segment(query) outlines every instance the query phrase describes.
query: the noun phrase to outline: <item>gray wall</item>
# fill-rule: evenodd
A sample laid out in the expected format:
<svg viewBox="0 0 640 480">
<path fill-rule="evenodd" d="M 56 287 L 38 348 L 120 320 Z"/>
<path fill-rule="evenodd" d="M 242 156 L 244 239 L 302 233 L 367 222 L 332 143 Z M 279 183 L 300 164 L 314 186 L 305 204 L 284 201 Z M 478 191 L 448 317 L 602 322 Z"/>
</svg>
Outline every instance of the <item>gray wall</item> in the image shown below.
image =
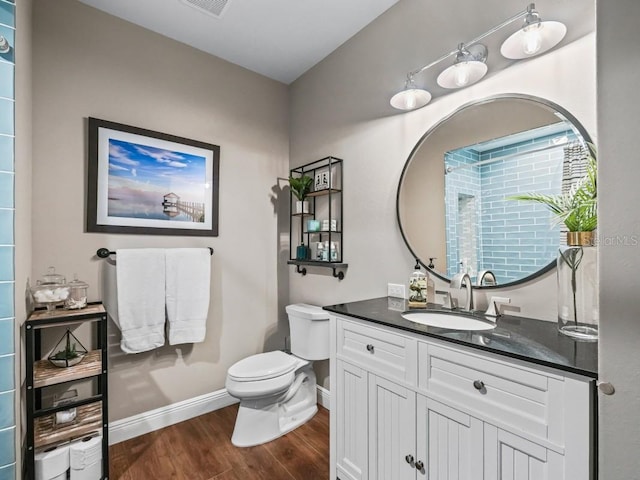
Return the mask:
<svg viewBox="0 0 640 480">
<path fill-rule="evenodd" d="M 277 212 L 282 178 L 288 173 L 288 99 L 286 86 L 72 0 L 36 0 L 34 4 L 33 111 L 33 264 L 30 272 L 32 283 L 51 265 L 70 278 L 75 273 L 90 284 L 90 300 L 103 299 L 111 287 L 101 280 L 108 263 L 93 257 L 98 248 L 173 247 L 213 247 L 211 299 L 205 343 L 164 348 L 137 355 L 124 355 L 119 348 L 119 332 L 110 324 L 110 417 L 113 421 L 223 388 L 227 368 L 236 361 L 251 354 L 282 346 L 287 325 L 280 292 L 286 289 L 287 275 L 279 273 L 279 229 Z M 85 233 L 86 117 L 95 117 L 221 145 L 219 237 L 153 236 Z"/>
<path fill-rule="evenodd" d="M 640 263 L 640 211 L 638 207 L 640 176 L 638 137 L 640 130 L 638 91 L 638 80 L 640 76 L 640 56 L 637 49 L 640 44 L 640 32 L 637 22 L 640 17 L 640 4 L 637 0 L 601 1 L 597 4 L 597 38 L 599 162 L 599 234 L 602 247 L 599 251 L 600 286 L 600 380 L 612 383 L 617 390 L 614 396 L 599 395 L 600 479 L 605 480 L 634 480 L 640 478 L 640 375 L 640 304 L 638 300 Z"/>
<path fill-rule="evenodd" d="M 419 60 L 408 66 L 401 52 L 407 52 L 407 38 L 411 39 L 410 45 L 427 45 L 438 52 L 422 58 L 424 63 L 451 48 L 438 35 L 438 27 L 425 28 L 423 24 L 407 19 L 430 18 L 430 7 L 425 1 L 401 1 L 295 82 L 291 89 L 291 117 L 290 164 L 296 166 L 331 154 L 344 160 L 344 201 L 343 243 L 344 261 L 349 264 L 345 279 L 339 282 L 325 270 L 303 277 L 290 270 L 290 300 L 326 305 L 386 295 L 388 282 L 405 284 L 414 264 L 399 232 L 396 220 L 395 199 L 397 184 L 404 164 L 416 142 L 435 123 L 468 102 L 500 93 L 522 93 L 546 98 L 564 107 L 576 117 L 595 139 L 595 37 L 591 34 L 542 56 L 514 64 L 508 69 L 492 74 L 478 84 L 436 99 L 424 108 L 408 113 L 395 112 L 388 103 L 395 89 L 400 88 L 407 71 L 420 66 Z M 553 271 L 522 287 L 499 290 L 491 293 L 510 297 L 519 315 L 556 321 L 556 277 Z M 470 36 L 459 23 L 458 9 L 438 9 L 439 23 L 447 28 L 458 24 L 457 34 L 461 39 Z M 502 8 L 493 8 L 493 21 L 521 8 L 514 3 Z M 480 309 L 487 304 L 486 294 L 478 292 L 476 303 Z M 444 215 L 425 204 L 425 217 Z M 398 80 L 387 92 L 381 86 L 387 84 L 390 74 Z M 323 367 L 318 371 L 321 383 L 329 385 Z M 436 281 L 436 288 L 445 286 Z"/>
</svg>

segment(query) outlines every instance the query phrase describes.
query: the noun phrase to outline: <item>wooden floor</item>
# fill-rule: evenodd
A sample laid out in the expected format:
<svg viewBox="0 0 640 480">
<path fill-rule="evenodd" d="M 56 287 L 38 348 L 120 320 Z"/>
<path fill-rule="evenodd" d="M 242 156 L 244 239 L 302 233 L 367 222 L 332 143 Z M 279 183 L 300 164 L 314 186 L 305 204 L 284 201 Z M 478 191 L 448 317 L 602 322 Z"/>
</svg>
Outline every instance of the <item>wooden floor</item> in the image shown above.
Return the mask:
<svg viewBox="0 0 640 480">
<path fill-rule="evenodd" d="M 110 480 L 156 480 L 173 479 L 206 480 L 327 480 L 329 476 L 329 412 L 319 405 L 319 411 L 313 419 L 292 432 L 276 440 L 256 447 L 244 448 L 233 447 L 230 440 L 238 406 L 233 405 L 199 417 L 114 445 L 110 447 Z"/>
</svg>

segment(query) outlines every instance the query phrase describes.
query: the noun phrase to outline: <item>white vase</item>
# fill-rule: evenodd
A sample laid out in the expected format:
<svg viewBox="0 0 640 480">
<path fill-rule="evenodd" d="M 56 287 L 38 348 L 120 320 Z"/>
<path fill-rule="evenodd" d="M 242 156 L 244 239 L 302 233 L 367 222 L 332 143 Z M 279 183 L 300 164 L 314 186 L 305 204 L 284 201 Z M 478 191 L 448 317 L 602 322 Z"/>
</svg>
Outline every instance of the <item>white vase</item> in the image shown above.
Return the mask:
<svg viewBox="0 0 640 480">
<path fill-rule="evenodd" d="M 306 201 L 296 201 L 295 204 L 295 213 L 298 214 L 309 213 L 309 202 L 305 200 Z"/>
</svg>

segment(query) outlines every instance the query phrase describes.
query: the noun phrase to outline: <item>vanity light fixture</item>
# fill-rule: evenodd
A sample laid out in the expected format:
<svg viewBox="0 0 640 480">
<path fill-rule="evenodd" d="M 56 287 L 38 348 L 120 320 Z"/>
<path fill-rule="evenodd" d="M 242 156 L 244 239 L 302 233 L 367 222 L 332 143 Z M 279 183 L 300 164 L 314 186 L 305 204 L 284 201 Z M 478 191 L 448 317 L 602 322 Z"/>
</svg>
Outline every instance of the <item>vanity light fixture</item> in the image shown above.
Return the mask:
<svg viewBox="0 0 640 480">
<path fill-rule="evenodd" d="M 501 54 L 505 57 L 511 59 L 522 59 L 543 53 L 554 47 L 565 37 L 567 29 L 565 25 L 556 21 L 542 21 L 539 14 L 535 9 L 535 4 L 530 4 L 527 9 L 527 13 L 525 17 L 524 26 L 504 41 L 501 48 Z"/>
<path fill-rule="evenodd" d="M 565 25 L 556 21 L 542 21 L 539 14 L 535 9 L 535 4 L 530 3 L 524 11 L 520 12 L 472 40 L 465 43 L 460 43 L 456 49 L 443 55 L 429 64 L 408 73 L 404 89 L 392 97 L 390 103 L 394 108 L 402 110 L 411 110 L 423 107 L 428 104 L 432 96 L 430 92 L 415 85 L 414 77 L 449 58 L 455 56 L 454 64 L 443 70 L 437 78 L 438 85 L 444 88 L 451 89 L 466 87 L 482 79 L 486 74 L 488 70 L 486 63 L 488 52 L 487 48 L 480 41 L 518 20 L 524 18 L 524 26 L 519 30 L 511 35 L 502 45 L 501 52 L 504 57 L 511 59 L 522 59 L 531 57 L 545 52 L 556 46 L 564 38 L 567 29 Z"/>
<path fill-rule="evenodd" d="M 394 108 L 402 110 L 411 110 L 423 107 L 428 104 L 431 98 L 431 94 L 426 90 L 418 88 L 415 84 L 412 73 L 408 73 L 404 89 L 393 96 L 390 102 Z"/>
<path fill-rule="evenodd" d="M 486 63 L 487 53 L 487 46 L 478 43 L 467 48 L 464 44 L 459 44 L 455 62 L 441 73 L 437 78 L 437 84 L 444 88 L 451 89 L 465 87 L 478 81 L 484 77 L 488 70 Z"/>
</svg>

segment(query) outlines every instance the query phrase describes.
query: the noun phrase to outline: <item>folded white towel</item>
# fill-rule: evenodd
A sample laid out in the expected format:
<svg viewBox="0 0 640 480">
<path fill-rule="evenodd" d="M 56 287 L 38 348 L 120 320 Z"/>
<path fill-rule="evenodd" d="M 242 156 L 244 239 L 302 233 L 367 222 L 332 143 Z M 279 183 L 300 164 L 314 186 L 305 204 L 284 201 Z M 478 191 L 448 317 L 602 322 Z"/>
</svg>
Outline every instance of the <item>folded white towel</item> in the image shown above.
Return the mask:
<svg viewBox="0 0 640 480">
<path fill-rule="evenodd" d="M 117 254 L 117 273 L 118 325 L 122 331 L 121 348 L 125 353 L 137 353 L 147 351 L 164 345 L 165 301 L 165 249 L 118 249 Z"/>
<path fill-rule="evenodd" d="M 208 314 L 210 289 L 210 251 L 206 248 L 177 248 L 166 250 L 166 308 L 167 312 L 169 344 L 174 345 L 184 343 L 196 343 L 204 341 L 206 330 L 206 322 Z"/>
</svg>

